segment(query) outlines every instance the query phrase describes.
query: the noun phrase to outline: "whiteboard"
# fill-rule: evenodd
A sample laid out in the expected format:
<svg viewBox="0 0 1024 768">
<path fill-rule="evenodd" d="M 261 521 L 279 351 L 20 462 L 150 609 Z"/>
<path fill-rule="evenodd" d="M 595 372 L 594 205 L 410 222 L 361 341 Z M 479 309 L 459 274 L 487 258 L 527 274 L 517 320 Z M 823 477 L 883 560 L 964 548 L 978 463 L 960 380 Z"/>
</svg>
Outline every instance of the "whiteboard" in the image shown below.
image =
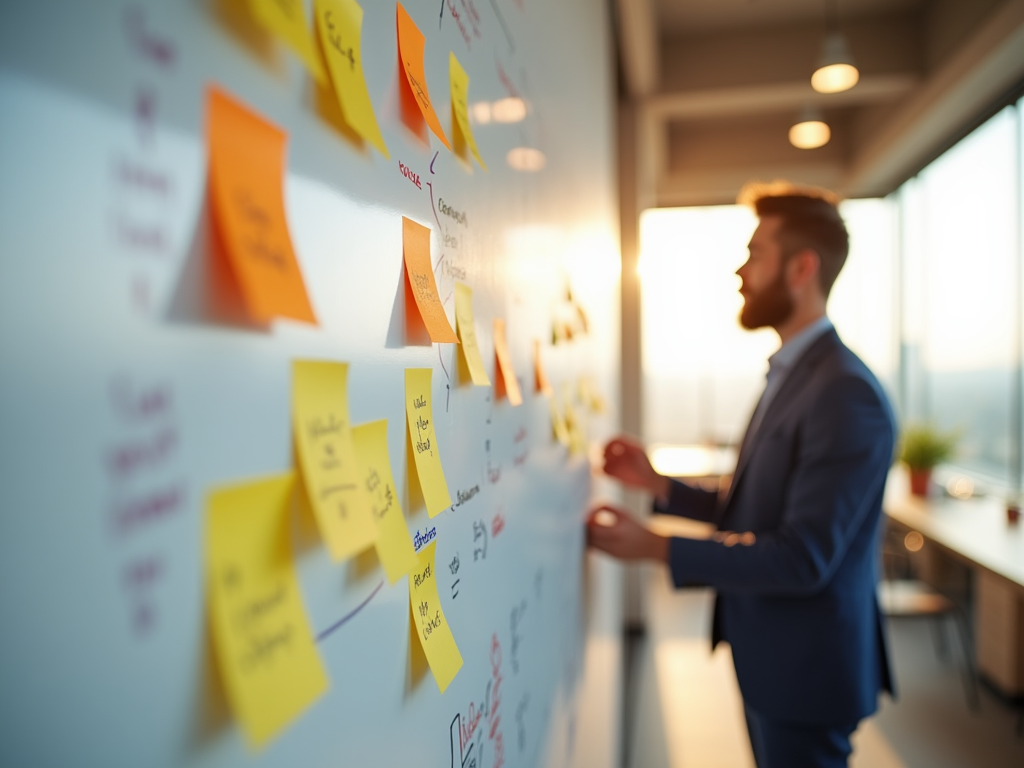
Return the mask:
<svg viewBox="0 0 1024 768">
<path fill-rule="evenodd" d="M 246 26 L 245 6 L 235 1 L 130 2 L 3 3 L 0 16 L 0 673 L 0 764 L 52 766 L 463 766 L 611 765 L 617 758 L 618 572 L 585 556 L 581 520 L 594 489 L 588 462 L 553 439 L 547 398 L 533 390 L 533 339 L 542 339 L 542 356 L 560 402 L 573 398 L 594 442 L 611 433 L 617 421 L 618 261 L 613 168 L 613 74 L 606 4 L 589 0 L 407 0 L 405 7 L 426 36 L 426 79 L 448 131 L 448 54 L 453 51 L 469 74 L 471 104 L 519 96 L 529 108 L 519 123 L 479 122 L 473 128 L 488 170 L 469 169 L 435 140 L 419 141 L 400 121 L 394 2 L 364 0 L 363 53 L 368 87 L 391 157 L 358 146 L 321 114 L 311 77 L 283 46 Z M 202 559 L 206 493 L 216 487 L 291 469 L 290 365 L 300 357 L 348 362 L 352 422 L 387 419 L 391 463 L 408 502 L 403 370 L 432 367 L 437 438 L 451 495 L 467 500 L 431 520 L 422 509 L 407 518 L 411 536 L 435 528 L 442 603 L 465 663 L 446 693 L 411 670 L 407 581 L 390 586 L 372 555 L 334 564 L 315 534 L 294 520 L 294 554 L 305 604 L 331 689 L 261 752 L 250 752 L 226 701 L 210 643 Z M 213 316 L 204 300 L 210 231 L 205 194 L 204 93 L 215 82 L 288 133 L 285 197 L 289 227 L 319 326 L 281 320 L 261 330 Z M 454 344 L 408 345 L 403 333 L 402 215 L 430 227 L 439 291 L 451 321 L 454 280 L 471 285 L 482 353 L 494 380 L 491 321 L 506 318 L 511 355 L 526 401 L 516 408 L 458 379 Z M 589 316 L 589 332 L 553 345 L 552 328 L 570 289 Z M 516 146 L 540 150 L 547 163 L 538 173 L 516 172 L 505 159 Z M 584 376 L 610 407 L 589 413 L 578 396 Z"/>
</svg>

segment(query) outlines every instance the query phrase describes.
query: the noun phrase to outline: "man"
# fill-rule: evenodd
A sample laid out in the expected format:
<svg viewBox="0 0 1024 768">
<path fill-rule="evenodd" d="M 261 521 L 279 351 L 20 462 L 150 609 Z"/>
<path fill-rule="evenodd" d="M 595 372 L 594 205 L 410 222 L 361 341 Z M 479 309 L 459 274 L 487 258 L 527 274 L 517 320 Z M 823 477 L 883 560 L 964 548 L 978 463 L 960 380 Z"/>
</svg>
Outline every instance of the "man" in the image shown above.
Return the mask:
<svg viewBox="0 0 1024 768">
<path fill-rule="evenodd" d="M 719 531 L 708 541 L 661 537 L 612 506 L 593 509 L 587 522 L 590 545 L 619 558 L 665 561 L 676 586 L 703 584 L 717 589 L 712 642 L 729 641 L 758 768 L 821 768 L 847 765 L 851 736 L 859 721 L 876 710 L 879 691 L 892 689 L 876 593 L 879 531 L 884 485 L 893 454 L 895 431 L 891 408 L 874 375 L 840 340 L 826 314 L 826 299 L 848 253 L 848 233 L 829 193 L 776 188 L 751 200 L 760 221 L 750 241 L 748 259 L 738 270 L 744 304 L 739 320 L 746 329 L 773 327 L 782 345 L 769 360 L 768 382 L 749 424 L 729 491 L 720 495 L 656 474 L 640 445 L 620 436 L 605 448 L 605 472 L 629 486 L 652 493 L 657 511 L 714 523 Z"/>
</svg>

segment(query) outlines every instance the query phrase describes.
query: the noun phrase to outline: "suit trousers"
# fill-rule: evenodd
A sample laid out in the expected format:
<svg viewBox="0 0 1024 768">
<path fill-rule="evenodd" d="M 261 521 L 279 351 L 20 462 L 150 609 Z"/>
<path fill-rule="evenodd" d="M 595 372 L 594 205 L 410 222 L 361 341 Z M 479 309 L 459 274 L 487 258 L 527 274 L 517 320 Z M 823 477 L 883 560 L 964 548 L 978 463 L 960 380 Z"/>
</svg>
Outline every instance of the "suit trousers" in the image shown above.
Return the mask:
<svg viewBox="0 0 1024 768">
<path fill-rule="evenodd" d="M 852 748 L 850 738 L 857 727 L 857 723 L 843 726 L 793 723 L 776 720 L 758 713 L 745 705 L 746 721 L 757 768 L 847 768 Z"/>
</svg>

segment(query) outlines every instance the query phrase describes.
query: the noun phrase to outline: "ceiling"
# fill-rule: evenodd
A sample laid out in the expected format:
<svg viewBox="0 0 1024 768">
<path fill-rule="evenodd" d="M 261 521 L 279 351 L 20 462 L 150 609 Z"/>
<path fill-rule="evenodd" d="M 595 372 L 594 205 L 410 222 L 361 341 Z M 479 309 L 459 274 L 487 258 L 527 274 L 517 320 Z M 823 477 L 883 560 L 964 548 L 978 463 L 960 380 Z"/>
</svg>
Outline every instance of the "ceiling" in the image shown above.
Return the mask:
<svg viewBox="0 0 1024 768">
<path fill-rule="evenodd" d="M 819 57 L 825 28 L 825 0 L 615 0 L 623 111 L 633 122 L 630 135 L 641 207 L 731 203 L 745 180 L 782 178 L 829 187 L 847 196 L 871 196 L 889 193 L 1024 81 L 1024 0 L 836 0 L 837 18 L 861 74 L 860 83 L 843 94 L 821 95 L 813 91 L 808 80 Z M 819 109 L 832 130 L 832 141 L 817 150 L 798 150 L 788 143 L 788 128 L 808 105 Z"/>
<path fill-rule="evenodd" d="M 693 34 L 715 30 L 806 22 L 823 22 L 825 10 L 823 0 L 654 0 L 653 4 L 662 30 L 671 35 L 683 33 Z M 840 10 L 844 18 L 890 13 L 922 5 L 926 0 L 842 0 Z"/>
</svg>

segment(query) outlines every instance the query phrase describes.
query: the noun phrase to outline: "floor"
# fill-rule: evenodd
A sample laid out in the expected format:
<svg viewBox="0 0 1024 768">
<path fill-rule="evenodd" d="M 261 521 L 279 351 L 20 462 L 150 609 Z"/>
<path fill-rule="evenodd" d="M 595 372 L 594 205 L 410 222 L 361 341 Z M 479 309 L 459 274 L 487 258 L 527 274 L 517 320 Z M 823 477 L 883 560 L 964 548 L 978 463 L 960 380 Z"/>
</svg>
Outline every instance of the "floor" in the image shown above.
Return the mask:
<svg viewBox="0 0 1024 768">
<path fill-rule="evenodd" d="M 627 726 L 626 765 L 630 768 L 755 768 L 743 723 L 742 706 L 727 648 L 710 655 L 707 638 L 712 597 L 708 590 L 673 590 L 665 573 L 653 567 L 646 576 L 647 632 L 636 648 L 632 681 L 627 693 L 627 711 L 634 716 Z M 850 768 L 1021 768 L 1024 764 L 1024 738 L 1015 735 L 1016 715 L 983 689 L 980 712 L 970 713 L 955 665 L 938 660 L 930 629 L 923 621 L 895 622 L 889 627 L 900 700 L 884 699 L 879 713 L 864 723 L 855 735 L 855 750 Z"/>
</svg>

